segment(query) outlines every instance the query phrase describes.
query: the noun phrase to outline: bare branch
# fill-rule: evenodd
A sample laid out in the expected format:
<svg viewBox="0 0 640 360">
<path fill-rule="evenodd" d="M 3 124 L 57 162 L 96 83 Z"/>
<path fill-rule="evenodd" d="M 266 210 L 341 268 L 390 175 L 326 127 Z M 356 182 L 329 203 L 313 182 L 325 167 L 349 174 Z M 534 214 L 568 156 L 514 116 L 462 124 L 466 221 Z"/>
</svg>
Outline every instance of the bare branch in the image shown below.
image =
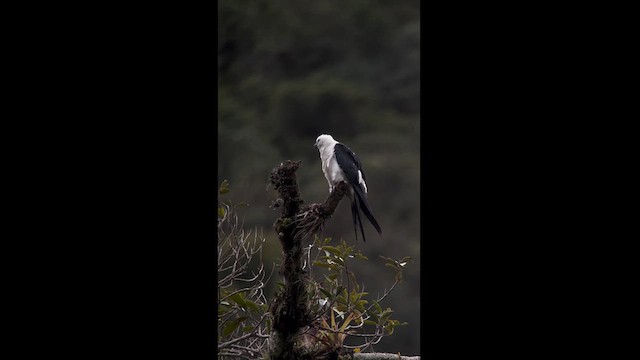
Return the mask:
<svg viewBox="0 0 640 360">
<path fill-rule="evenodd" d="M 375 302 L 379 303 L 385 299 L 394 289 L 395 287 L 399 282 L 397 279 L 388 291 L 385 290 L 385 292 L 382 297 L 381 297 Z M 366 310 L 365 312 L 367 312 L 374 306 L 373 302 Z"/>
<path fill-rule="evenodd" d="M 398 354 L 384 353 L 357 353 L 353 355 L 353 360 L 420 360 L 420 356 L 402 356 Z"/>
<path fill-rule="evenodd" d="M 253 311 L 245 311 L 241 306 L 234 304 L 225 305 L 221 303 L 229 299 L 235 294 L 243 292 L 246 300 L 261 305 L 267 302 L 262 290 L 265 285 L 266 272 L 262 260 L 262 246 L 265 242 L 265 238 L 257 229 L 245 231 L 234 211 L 236 207 L 232 207 L 227 204 L 222 204 L 224 215 L 218 218 L 218 245 L 217 249 L 218 265 L 218 307 L 225 310 L 218 315 L 218 333 L 221 334 L 227 325 L 232 321 L 242 321 L 234 330 L 223 339 L 219 339 L 218 349 L 221 350 L 217 356 L 223 357 L 255 359 L 268 340 L 263 334 L 266 329 L 264 321 L 269 315 L 267 311 L 258 318 Z M 245 326 L 254 326 L 250 332 L 244 332 Z M 258 260 L 257 268 L 253 268 L 251 262 Z M 241 288 L 237 288 L 238 284 L 242 284 Z M 225 290 L 231 287 L 232 291 Z"/>
<path fill-rule="evenodd" d="M 250 332 L 238 338 L 233 339 L 224 343 L 218 344 L 218 350 L 220 350 L 228 347 L 233 344 L 251 337 L 255 335 L 259 326 L 262 322 L 267 315 L 268 317 L 268 313 L 264 313 L 261 317 L 259 322 L 257 326 Z"/>
</svg>

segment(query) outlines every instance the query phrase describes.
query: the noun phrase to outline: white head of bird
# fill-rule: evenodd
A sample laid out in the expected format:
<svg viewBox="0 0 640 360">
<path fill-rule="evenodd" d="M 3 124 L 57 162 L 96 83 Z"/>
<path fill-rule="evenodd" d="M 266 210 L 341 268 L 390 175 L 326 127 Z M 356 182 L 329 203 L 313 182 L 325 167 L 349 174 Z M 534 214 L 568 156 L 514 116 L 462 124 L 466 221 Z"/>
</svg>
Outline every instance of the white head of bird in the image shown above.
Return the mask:
<svg viewBox="0 0 640 360">
<path fill-rule="evenodd" d="M 314 147 L 321 151 L 328 146 L 337 143 L 337 142 L 331 135 L 325 134 L 321 134 L 323 135 L 318 136 L 315 143 Z"/>
</svg>

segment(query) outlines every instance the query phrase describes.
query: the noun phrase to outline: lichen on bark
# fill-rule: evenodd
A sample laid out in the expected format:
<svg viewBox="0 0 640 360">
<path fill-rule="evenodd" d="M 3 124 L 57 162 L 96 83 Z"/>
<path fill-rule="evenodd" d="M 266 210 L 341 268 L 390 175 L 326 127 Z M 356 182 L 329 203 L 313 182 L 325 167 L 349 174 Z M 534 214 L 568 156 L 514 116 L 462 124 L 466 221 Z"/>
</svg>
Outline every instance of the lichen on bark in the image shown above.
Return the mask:
<svg viewBox="0 0 640 360">
<path fill-rule="evenodd" d="M 310 324 L 312 320 L 309 315 L 307 300 L 305 294 L 305 286 L 308 280 L 308 275 L 302 268 L 303 239 L 322 228 L 324 221 L 332 215 L 341 199 L 346 193 L 348 186 L 344 183 L 338 184 L 323 204 L 313 204 L 303 207 L 304 202 L 300 195 L 295 173 L 301 162 L 288 160 L 275 167 L 270 175 L 270 181 L 280 198 L 276 201 L 281 209 L 281 216 L 274 222 L 274 229 L 278 235 L 283 251 L 283 255 L 280 273 L 284 281 L 284 289 L 276 297 L 270 309 L 273 322 L 272 331 L 270 335 L 268 353 L 268 359 L 303 359 L 312 358 L 313 349 L 308 349 L 299 333 L 302 328 Z"/>
</svg>

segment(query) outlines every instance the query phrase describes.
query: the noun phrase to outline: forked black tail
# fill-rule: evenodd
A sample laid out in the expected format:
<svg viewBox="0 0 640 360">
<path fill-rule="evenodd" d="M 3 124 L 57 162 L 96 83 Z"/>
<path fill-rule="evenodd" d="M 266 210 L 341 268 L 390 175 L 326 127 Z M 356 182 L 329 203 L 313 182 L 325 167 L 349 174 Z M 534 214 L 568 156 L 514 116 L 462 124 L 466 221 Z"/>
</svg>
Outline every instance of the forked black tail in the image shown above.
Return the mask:
<svg viewBox="0 0 640 360">
<path fill-rule="evenodd" d="M 360 215 L 360 212 L 357 199 L 356 198 L 352 196 L 351 198 L 352 206 L 352 210 L 354 222 L 354 229 L 356 233 L 356 242 L 357 240 L 357 227 L 359 223 L 359 225 L 363 239 L 363 242 L 366 242 L 366 239 Z"/>
<path fill-rule="evenodd" d="M 356 209 L 359 207 L 380 235 L 382 232 L 380 227 L 373 215 L 372 211 L 367 202 L 365 194 L 360 186 L 352 186 L 356 194 L 357 199 L 352 200 L 356 203 Z M 362 231 L 362 222 L 360 221 L 360 226 Z M 361 221 L 358 210 L 358 220 L 359 218 Z M 363 240 L 364 238 L 364 231 L 363 233 Z"/>
</svg>

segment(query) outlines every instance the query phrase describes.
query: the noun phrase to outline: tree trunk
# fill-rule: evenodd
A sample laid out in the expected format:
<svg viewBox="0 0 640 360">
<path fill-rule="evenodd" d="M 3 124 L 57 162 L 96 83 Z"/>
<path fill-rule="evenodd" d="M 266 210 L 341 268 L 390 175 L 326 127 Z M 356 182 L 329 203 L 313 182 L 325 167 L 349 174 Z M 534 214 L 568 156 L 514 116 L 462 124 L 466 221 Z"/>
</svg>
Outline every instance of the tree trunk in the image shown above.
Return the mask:
<svg viewBox="0 0 640 360">
<path fill-rule="evenodd" d="M 310 216 L 317 216 L 321 222 L 332 214 L 349 187 L 346 183 L 339 184 L 331 194 L 324 204 L 313 204 L 301 209 L 303 202 L 300 196 L 295 172 L 301 163 L 288 160 L 274 169 L 270 175 L 270 180 L 274 187 L 279 192 L 280 200 L 276 201 L 282 209 L 281 217 L 276 220 L 274 227 L 283 248 L 283 259 L 280 273 L 284 280 L 285 288 L 275 300 L 270 309 L 273 321 L 272 330 L 270 334 L 268 353 L 269 359 L 302 359 L 310 357 L 300 345 L 295 346 L 296 342 L 303 343 L 297 339 L 300 329 L 310 323 L 307 301 L 303 300 L 307 276 L 302 267 L 302 240 L 306 237 L 298 235 L 295 220 L 298 215 L 314 210 Z"/>
<path fill-rule="evenodd" d="M 302 328 L 310 324 L 308 304 L 305 298 L 305 286 L 309 277 L 302 267 L 303 262 L 302 253 L 303 247 L 302 240 L 322 227 L 324 221 L 332 215 L 340 201 L 349 189 L 348 183 L 342 182 L 337 185 L 323 204 L 313 204 L 303 207 L 295 173 L 301 163 L 287 160 L 270 173 L 270 182 L 278 192 L 280 198 L 274 203 L 282 208 L 281 217 L 276 220 L 274 227 L 283 249 L 283 256 L 280 274 L 283 278 L 285 286 L 283 291 L 276 297 L 270 309 L 273 322 L 266 356 L 270 360 L 287 360 L 310 359 L 314 358 L 311 352 L 304 348 L 305 341 L 299 338 L 299 333 Z M 352 355 L 354 360 L 419 360 L 421 356 L 401 356 L 397 354 L 381 353 L 357 353 Z M 306 221 L 297 221 L 302 218 Z M 334 354 L 336 359 L 339 354 Z"/>
</svg>

